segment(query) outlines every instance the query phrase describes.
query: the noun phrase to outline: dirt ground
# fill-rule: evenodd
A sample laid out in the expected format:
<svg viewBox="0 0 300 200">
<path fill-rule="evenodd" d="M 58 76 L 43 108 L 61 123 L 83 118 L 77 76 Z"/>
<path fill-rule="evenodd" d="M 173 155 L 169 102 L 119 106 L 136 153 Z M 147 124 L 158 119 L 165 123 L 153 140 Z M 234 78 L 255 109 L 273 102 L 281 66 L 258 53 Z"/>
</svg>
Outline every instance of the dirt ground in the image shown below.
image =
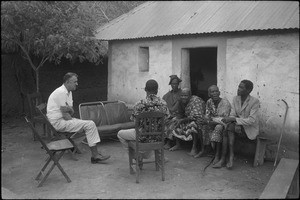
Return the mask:
<svg viewBox="0 0 300 200">
<path fill-rule="evenodd" d="M 264 189 L 272 173 L 273 166 L 273 162 L 265 162 L 263 166 L 252 168 L 253 159 L 237 155 L 234 163 L 234 167 L 231 171 L 225 168 L 215 169 L 209 166 L 203 175 L 202 170 L 208 163 L 212 157 L 194 158 L 187 155 L 190 148 L 189 144 L 185 144 L 183 149 L 178 151 L 173 152 L 165 151 L 168 161 L 165 167 L 166 176 L 164 181 L 161 180 L 161 175 L 160 171 L 155 171 L 154 163 L 145 165 L 141 173 L 139 185 L 135 181 L 135 175 L 129 174 L 128 158 L 127 154 L 122 148 L 121 144 L 117 140 L 107 139 L 98 144 L 98 149 L 106 154 L 110 154 L 111 158 L 104 164 L 98 164 L 94 165 L 90 163 L 90 152 L 86 145 L 80 144 L 83 154 L 77 154 L 78 161 L 71 160 L 69 152 L 65 154 L 60 163 L 73 182 L 68 183 L 56 166 L 42 187 L 37 188 L 37 183 L 34 178 L 42 167 L 46 159 L 46 155 L 39 142 L 32 140 L 32 134 L 30 128 L 25 124 L 25 120 L 21 119 L 2 119 L 2 133 L 1 174 L 2 198 L 9 199 L 48 199 L 52 198 L 65 199 L 94 199 L 98 198 L 105 199 L 115 198 L 122 199 L 139 199 L 150 198 L 173 199 L 214 199 L 218 198 L 227 199 L 253 199 L 258 198 Z"/>
</svg>

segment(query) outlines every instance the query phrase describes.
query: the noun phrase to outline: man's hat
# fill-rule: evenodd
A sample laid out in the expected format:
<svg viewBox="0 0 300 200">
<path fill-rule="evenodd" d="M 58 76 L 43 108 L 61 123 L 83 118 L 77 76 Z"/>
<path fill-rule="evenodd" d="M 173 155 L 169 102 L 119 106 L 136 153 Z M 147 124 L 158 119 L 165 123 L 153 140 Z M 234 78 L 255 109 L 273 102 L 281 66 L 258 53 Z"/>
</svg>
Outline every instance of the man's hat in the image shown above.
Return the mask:
<svg viewBox="0 0 300 200">
<path fill-rule="evenodd" d="M 170 78 L 169 86 L 173 80 L 176 79 L 177 79 L 179 83 L 182 81 L 177 75 L 171 75 Z"/>
<path fill-rule="evenodd" d="M 146 91 L 150 91 L 151 92 L 152 91 L 156 91 L 158 88 L 158 83 L 153 79 L 151 79 L 147 81 L 146 84 L 145 89 Z"/>
</svg>

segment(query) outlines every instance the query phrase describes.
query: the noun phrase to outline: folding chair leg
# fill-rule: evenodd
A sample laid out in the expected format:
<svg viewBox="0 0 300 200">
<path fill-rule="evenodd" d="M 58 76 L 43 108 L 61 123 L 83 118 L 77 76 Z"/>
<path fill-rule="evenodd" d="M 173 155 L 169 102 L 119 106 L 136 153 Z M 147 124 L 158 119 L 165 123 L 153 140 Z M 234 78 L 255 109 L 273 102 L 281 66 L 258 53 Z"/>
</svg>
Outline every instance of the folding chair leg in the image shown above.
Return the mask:
<svg viewBox="0 0 300 200">
<path fill-rule="evenodd" d="M 33 137 L 33 141 L 37 141 L 37 139 L 34 133 L 34 131 L 32 131 Z M 32 123 L 34 128 L 35 128 L 35 123 Z"/>
<path fill-rule="evenodd" d="M 138 156 L 139 158 L 139 154 L 136 150 L 135 158 L 136 156 L 136 183 L 139 183 L 140 170 L 139 165 L 139 161 Z"/>
<path fill-rule="evenodd" d="M 51 157 L 49 156 L 47 159 L 47 161 L 39 173 L 35 179 L 36 180 L 40 179 L 40 176 L 44 174 L 43 173 L 50 162 L 51 161 Z"/>
<path fill-rule="evenodd" d="M 161 165 L 162 179 L 163 182 L 165 179 L 165 160 L 164 155 L 164 151 L 162 148 L 161 153 L 161 159 L 160 157 Z"/>
<path fill-rule="evenodd" d="M 66 179 L 69 183 L 71 182 L 70 178 L 68 176 L 61 166 L 58 161 L 59 159 L 56 161 L 55 162 L 57 166 L 60 170 Z M 60 158 L 64 153 L 64 151 L 62 151 L 59 157 Z"/>
<path fill-rule="evenodd" d="M 54 162 L 45 176 L 44 176 L 38 185 L 38 187 L 41 187 L 42 185 L 50 174 L 53 169 L 54 169 L 55 164 Z"/>
<path fill-rule="evenodd" d="M 46 130 L 45 124 L 44 123 L 42 124 L 43 130 L 43 135 L 47 137 L 48 137 Z"/>
<path fill-rule="evenodd" d="M 52 158 L 52 159 L 54 163 L 53 163 L 51 167 L 47 173 L 42 179 L 39 184 L 38 187 L 41 187 L 42 185 L 48 177 L 54 168 L 55 166 L 56 165 L 60 170 L 68 182 L 71 182 L 70 178 L 67 175 L 61 166 L 58 161 L 59 161 L 59 160 L 63 155 L 65 151 L 64 149 L 63 151 L 61 151 L 59 155 L 58 155 L 56 159 L 55 157 L 55 153 L 52 153 L 54 154 L 49 156 Z M 50 159 L 46 162 L 49 163 L 51 159 Z"/>
<path fill-rule="evenodd" d="M 130 174 L 133 174 L 134 172 L 133 167 L 132 169 L 133 161 L 133 149 L 129 147 L 128 149 L 129 161 L 129 166 Z"/>
</svg>

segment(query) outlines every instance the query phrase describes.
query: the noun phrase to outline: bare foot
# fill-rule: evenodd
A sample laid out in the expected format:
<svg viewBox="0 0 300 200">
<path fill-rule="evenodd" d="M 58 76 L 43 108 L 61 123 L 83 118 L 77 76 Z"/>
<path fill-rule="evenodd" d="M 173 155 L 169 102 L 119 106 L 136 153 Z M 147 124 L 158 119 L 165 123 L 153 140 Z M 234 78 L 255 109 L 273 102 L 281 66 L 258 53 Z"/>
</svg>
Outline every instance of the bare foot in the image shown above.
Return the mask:
<svg viewBox="0 0 300 200">
<path fill-rule="evenodd" d="M 180 150 L 182 148 L 178 145 L 177 145 L 173 146 L 173 147 L 169 149 L 169 151 L 173 151 Z"/>
<path fill-rule="evenodd" d="M 198 158 L 203 156 L 205 152 L 204 151 L 200 151 L 198 154 L 194 155 L 194 158 Z"/>
<path fill-rule="evenodd" d="M 196 149 L 192 149 L 191 152 L 188 153 L 188 155 L 193 156 L 197 155 L 196 154 Z"/>
<path fill-rule="evenodd" d="M 219 159 L 216 155 L 212 163 L 214 166 L 219 160 Z"/>
<path fill-rule="evenodd" d="M 233 160 L 229 160 L 229 161 L 226 165 L 227 170 L 228 169 L 232 169 L 233 167 Z"/>
<path fill-rule="evenodd" d="M 222 160 L 220 160 L 215 164 L 211 167 L 215 168 L 220 168 L 224 165 L 225 161 L 221 159 Z"/>
</svg>

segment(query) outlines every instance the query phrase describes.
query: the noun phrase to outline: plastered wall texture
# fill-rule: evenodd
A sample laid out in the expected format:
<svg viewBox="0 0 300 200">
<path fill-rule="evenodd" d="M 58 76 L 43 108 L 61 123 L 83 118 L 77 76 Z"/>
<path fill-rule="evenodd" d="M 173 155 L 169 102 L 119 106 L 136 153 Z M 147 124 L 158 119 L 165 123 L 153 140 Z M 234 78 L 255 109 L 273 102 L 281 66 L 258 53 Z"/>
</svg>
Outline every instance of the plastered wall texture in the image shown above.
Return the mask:
<svg viewBox="0 0 300 200">
<path fill-rule="evenodd" d="M 280 100 L 283 99 L 288 103 L 288 110 L 283 139 L 283 143 L 292 144 L 297 150 L 299 147 L 299 61 L 299 34 L 281 34 L 279 35 L 273 35 L 251 36 L 235 38 L 234 37 L 227 39 L 226 60 L 226 77 L 224 80 L 226 83 L 226 91 L 223 92 L 231 99 L 236 94 L 238 82 L 243 79 L 248 79 L 254 82 L 254 88 L 251 95 L 258 98 L 261 104 L 260 111 L 260 131 L 269 138 L 278 139 L 282 129 L 285 111 L 285 104 Z"/>
<path fill-rule="evenodd" d="M 108 66 L 108 100 L 122 100 L 129 104 L 133 104 L 146 96 L 144 89 L 146 81 L 153 78 L 159 83 L 159 90 L 158 95 L 161 96 L 169 90 L 169 77 L 172 73 L 172 61 L 171 40 L 163 40 L 161 41 L 144 41 L 122 42 L 116 42 L 110 43 L 111 55 Z M 149 72 L 140 72 L 138 64 L 138 53 L 139 47 L 146 47 L 149 46 Z"/>
<path fill-rule="evenodd" d="M 277 142 L 281 132 L 285 110 L 285 104 L 280 100 L 283 99 L 288 103 L 289 108 L 282 143 L 292 150 L 298 152 L 299 148 L 299 41 L 298 30 L 294 33 L 268 34 L 230 34 L 206 36 L 188 36 L 167 40 L 140 40 L 114 41 L 110 42 L 110 55 L 108 67 L 108 100 L 123 100 L 129 104 L 133 104 L 140 99 L 145 97 L 144 84 L 148 79 L 153 78 L 157 80 L 159 84 L 159 91 L 158 95 L 161 96 L 171 89 L 168 83 L 170 74 L 174 74 L 181 75 L 186 69 L 182 67 L 182 49 L 201 47 L 217 47 L 217 83 L 221 92 L 221 96 L 227 98 L 230 102 L 235 94 L 236 96 L 238 85 L 242 79 L 250 79 L 254 84 L 254 88 L 251 95 L 258 98 L 261 102 L 260 113 L 260 126 L 261 134 Z M 150 58 L 150 72 L 139 72 L 138 65 L 138 50 L 139 46 L 149 46 Z M 274 157 L 275 146 L 270 154 Z M 183 79 L 183 83 L 187 81 Z"/>
</svg>

